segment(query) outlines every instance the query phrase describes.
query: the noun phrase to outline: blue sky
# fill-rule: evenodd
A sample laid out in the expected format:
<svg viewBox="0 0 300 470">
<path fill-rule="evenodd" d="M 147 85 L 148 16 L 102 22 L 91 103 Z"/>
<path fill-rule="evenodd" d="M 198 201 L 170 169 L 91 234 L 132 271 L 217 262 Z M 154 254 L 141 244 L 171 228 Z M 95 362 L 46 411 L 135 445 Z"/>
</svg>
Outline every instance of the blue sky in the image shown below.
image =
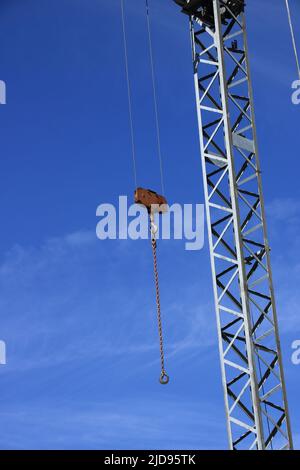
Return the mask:
<svg viewBox="0 0 300 470">
<path fill-rule="evenodd" d="M 1 449 L 32 449 L 227 448 L 227 443 L 208 250 L 207 242 L 200 252 L 186 252 L 181 241 L 162 241 L 158 247 L 168 370 L 172 378 L 168 387 L 161 387 L 157 381 L 159 367 L 151 251 L 147 241 L 100 241 L 95 238 L 96 208 L 102 202 L 116 202 L 121 194 L 132 197 L 133 183 L 119 0 L 2 0 L 0 9 L 1 79 L 7 83 L 7 105 L 0 107 L 1 143 L 1 172 L 0 303 L 1 321 L 0 338 L 7 343 L 7 366 L 0 366 L 0 395 Z M 291 342 L 300 338 L 299 294 L 300 272 L 300 200 L 298 144 L 300 107 L 291 104 L 291 84 L 297 77 L 283 1 L 249 0 L 247 4 L 249 41 L 263 177 L 269 224 L 273 266 L 292 423 L 296 444 L 300 449 L 300 367 L 291 363 Z M 151 0 L 154 51 L 158 89 L 166 195 L 170 202 L 203 203 L 203 197 L 189 36 L 187 20 L 169 0 Z M 140 0 L 126 0 L 129 57 L 133 94 L 133 107 L 137 147 L 138 180 L 141 185 L 160 189 L 144 5 Z M 291 0 L 297 36 L 300 44 L 300 6 L 297 0 Z"/>
</svg>

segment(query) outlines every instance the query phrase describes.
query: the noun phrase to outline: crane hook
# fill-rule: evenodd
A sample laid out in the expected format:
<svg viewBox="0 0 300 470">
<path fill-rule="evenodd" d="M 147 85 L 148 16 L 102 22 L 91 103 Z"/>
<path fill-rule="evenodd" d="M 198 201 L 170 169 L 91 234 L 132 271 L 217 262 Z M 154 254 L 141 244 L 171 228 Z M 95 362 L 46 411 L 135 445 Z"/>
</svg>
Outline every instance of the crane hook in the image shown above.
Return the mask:
<svg viewBox="0 0 300 470">
<path fill-rule="evenodd" d="M 165 365 L 164 346 L 161 313 L 160 296 L 159 281 L 157 261 L 157 242 L 156 237 L 158 230 L 158 226 L 155 222 L 155 218 L 154 217 L 155 213 L 161 213 L 167 211 L 167 202 L 165 198 L 152 191 L 141 188 L 137 188 L 135 192 L 135 202 L 144 205 L 147 209 L 149 214 L 152 250 L 153 254 L 153 259 L 154 273 L 156 297 L 157 315 L 160 350 L 161 374 L 159 380 L 160 384 L 164 385 L 168 384 L 170 379 L 165 369 Z"/>
</svg>

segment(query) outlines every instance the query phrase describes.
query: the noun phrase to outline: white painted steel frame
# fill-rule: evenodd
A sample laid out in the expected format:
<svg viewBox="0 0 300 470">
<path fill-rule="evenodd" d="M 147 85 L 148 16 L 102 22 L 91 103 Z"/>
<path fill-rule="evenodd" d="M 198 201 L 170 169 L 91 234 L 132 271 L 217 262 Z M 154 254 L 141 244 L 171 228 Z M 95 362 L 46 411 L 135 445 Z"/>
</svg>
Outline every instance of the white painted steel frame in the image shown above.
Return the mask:
<svg viewBox="0 0 300 470">
<path fill-rule="evenodd" d="M 254 118 L 252 89 L 250 80 L 245 21 L 244 12 L 235 17 L 226 4 L 219 0 L 212 0 L 214 5 L 214 26 L 208 26 L 191 16 L 191 32 L 195 83 L 208 227 L 222 375 L 230 449 L 293 449 L 292 439 L 282 362 L 270 261 L 270 251 L 266 231 L 266 224 Z M 231 18 L 225 25 L 222 18 L 225 7 Z"/>
</svg>

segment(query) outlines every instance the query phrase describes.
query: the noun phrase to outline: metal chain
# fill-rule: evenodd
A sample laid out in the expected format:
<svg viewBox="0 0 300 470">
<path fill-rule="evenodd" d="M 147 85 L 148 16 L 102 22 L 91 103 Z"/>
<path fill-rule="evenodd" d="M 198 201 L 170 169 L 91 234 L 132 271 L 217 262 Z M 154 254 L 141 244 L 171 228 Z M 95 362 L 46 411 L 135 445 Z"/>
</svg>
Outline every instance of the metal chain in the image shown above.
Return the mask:
<svg viewBox="0 0 300 470">
<path fill-rule="evenodd" d="M 151 239 L 153 256 L 154 268 L 154 272 L 156 295 L 157 312 L 158 328 L 160 348 L 161 372 L 160 378 L 159 380 L 161 384 L 168 384 L 169 380 L 169 377 L 165 370 L 164 344 L 163 335 L 161 313 L 160 297 L 159 282 L 158 270 L 157 261 L 157 243 L 156 239 L 157 227 L 154 222 L 153 213 L 150 216 L 150 221 Z"/>
</svg>

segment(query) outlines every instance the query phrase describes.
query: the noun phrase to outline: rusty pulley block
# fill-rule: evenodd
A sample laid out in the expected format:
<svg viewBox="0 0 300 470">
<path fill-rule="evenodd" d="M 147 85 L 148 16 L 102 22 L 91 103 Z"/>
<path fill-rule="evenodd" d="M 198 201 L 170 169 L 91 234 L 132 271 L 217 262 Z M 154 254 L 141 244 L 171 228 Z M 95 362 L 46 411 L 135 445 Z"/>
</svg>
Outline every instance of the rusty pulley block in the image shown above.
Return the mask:
<svg viewBox="0 0 300 470">
<path fill-rule="evenodd" d="M 156 236 L 158 228 L 155 224 L 154 217 L 154 213 L 165 213 L 168 209 L 167 202 L 164 196 L 162 196 L 151 190 L 142 188 L 137 188 L 135 192 L 135 203 L 143 205 L 147 209 L 150 219 L 151 240 L 153 257 L 154 273 L 156 296 L 157 315 L 160 350 L 161 372 L 160 378 L 159 380 L 161 384 L 168 384 L 169 380 L 169 377 L 165 370 L 164 344 L 163 339 L 163 334 L 161 314 L 160 293 L 157 260 L 157 243 Z"/>
<path fill-rule="evenodd" d="M 134 196 L 135 198 L 135 203 L 145 206 L 149 214 L 154 213 L 162 213 L 167 211 L 167 202 L 164 196 L 161 195 L 149 189 L 140 188 L 140 187 L 136 189 Z"/>
</svg>

